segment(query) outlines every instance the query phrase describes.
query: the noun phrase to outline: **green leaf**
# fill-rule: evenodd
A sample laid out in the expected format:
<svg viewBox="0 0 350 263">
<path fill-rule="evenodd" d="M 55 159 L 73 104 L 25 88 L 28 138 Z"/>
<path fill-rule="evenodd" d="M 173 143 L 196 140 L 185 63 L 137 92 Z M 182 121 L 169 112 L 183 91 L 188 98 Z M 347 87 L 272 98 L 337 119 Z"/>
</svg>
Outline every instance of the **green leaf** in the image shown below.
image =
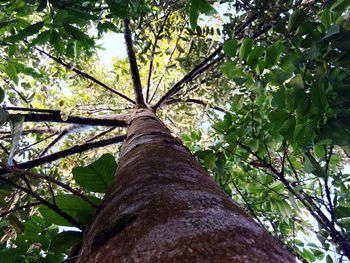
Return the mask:
<svg viewBox="0 0 350 263">
<path fill-rule="evenodd" d="M 294 139 L 298 145 L 305 147 L 311 143 L 314 136 L 314 132 L 308 125 L 302 124 L 297 124 L 294 133 Z"/>
<path fill-rule="evenodd" d="M 54 47 L 57 52 L 61 54 L 65 53 L 64 52 L 64 43 L 62 41 L 61 37 L 57 31 L 53 30 L 51 32 L 50 38 L 50 42 Z"/>
<path fill-rule="evenodd" d="M 63 253 L 67 253 L 70 248 L 80 243 L 83 235 L 82 232 L 72 231 L 66 231 L 58 234 L 53 238 L 50 244 L 50 251 Z"/>
<path fill-rule="evenodd" d="M 10 61 L 8 61 L 6 69 L 6 72 L 7 74 L 13 82 L 17 85 L 19 81 L 19 78 L 17 74 L 17 70 L 15 65 L 16 64 Z"/>
<path fill-rule="evenodd" d="M 278 52 L 275 46 L 271 46 L 266 49 L 265 54 L 264 60 L 265 62 L 265 68 L 269 68 L 275 65 L 277 61 L 278 56 Z"/>
<path fill-rule="evenodd" d="M 41 21 L 41 22 L 36 23 L 29 26 L 18 32 L 18 34 L 9 37 L 5 40 L 13 42 L 25 39 L 27 37 L 35 34 L 39 32 L 44 25 L 44 22 Z"/>
<path fill-rule="evenodd" d="M 68 14 L 78 17 L 79 19 L 92 20 L 98 20 L 100 16 L 92 14 L 83 10 L 77 9 L 78 8 L 69 7 L 66 9 L 68 12 Z"/>
<path fill-rule="evenodd" d="M 240 60 L 245 61 L 247 58 L 252 49 L 253 45 L 253 40 L 249 38 L 245 38 L 247 39 L 244 39 L 240 47 L 239 54 L 239 56 Z"/>
<path fill-rule="evenodd" d="M 216 156 L 216 160 L 215 164 L 216 168 L 215 170 L 217 174 L 217 175 L 222 176 L 224 176 L 224 171 L 226 160 L 225 156 L 224 154 L 219 152 Z"/>
<path fill-rule="evenodd" d="M 322 14 L 321 19 L 322 17 L 322 24 L 326 27 L 324 28 L 329 28 L 331 24 L 332 20 L 331 22 L 331 13 L 329 8 L 327 7 L 323 10 Z"/>
<path fill-rule="evenodd" d="M 221 71 L 230 79 L 234 78 L 236 75 L 237 71 L 236 67 L 236 63 L 232 61 L 228 61 L 224 63 L 221 67 Z"/>
<path fill-rule="evenodd" d="M 8 112 L 6 112 L 1 106 L 0 108 L 0 126 L 3 125 L 7 120 L 8 122 L 9 116 Z"/>
<path fill-rule="evenodd" d="M 319 83 L 314 84 L 311 88 L 310 95 L 311 93 L 311 100 L 314 106 L 315 105 L 317 107 L 320 112 L 322 112 L 326 109 L 325 108 L 327 102 L 327 98 L 326 92 L 324 86 L 324 80 L 321 80 L 317 82 Z"/>
<path fill-rule="evenodd" d="M 0 24 L 0 28 L 4 27 L 8 25 L 17 21 L 17 19 L 9 19 L 11 20 L 1 21 Z"/>
<path fill-rule="evenodd" d="M 268 116 L 274 129 L 277 129 L 281 127 L 284 122 L 285 122 L 288 117 L 288 113 L 280 109 L 275 109 L 277 110 L 272 111 Z"/>
<path fill-rule="evenodd" d="M 342 31 L 341 26 L 337 24 L 333 25 L 331 25 L 328 30 L 325 36 L 321 39 L 322 41 L 329 40 L 336 36 L 337 38 Z"/>
<path fill-rule="evenodd" d="M 302 76 L 299 74 L 295 75 L 288 83 L 289 86 L 295 87 L 300 89 L 304 89 L 304 82 Z"/>
<path fill-rule="evenodd" d="M 189 12 L 191 29 L 194 30 L 196 29 L 197 25 L 197 21 L 200 14 L 201 13 L 207 14 L 208 15 L 216 12 L 216 10 L 209 4 L 207 0 L 190 0 L 189 3 Z"/>
<path fill-rule="evenodd" d="M 271 104 L 273 107 L 283 109 L 286 105 L 285 99 L 286 101 L 285 89 L 282 85 L 279 90 L 273 95 L 273 100 L 272 98 Z"/>
<path fill-rule="evenodd" d="M 332 11 L 341 12 L 345 10 L 349 5 L 350 7 L 350 1 L 348 0 L 338 0 L 332 5 L 331 9 Z"/>
<path fill-rule="evenodd" d="M 349 218 L 350 218 L 350 207 L 341 206 L 337 206 L 339 207 L 336 207 L 335 211 L 335 215 L 336 219 Z"/>
<path fill-rule="evenodd" d="M 281 34 L 287 33 L 286 28 L 286 19 L 280 19 L 279 21 L 273 28 L 274 31 Z"/>
<path fill-rule="evenodd" d="M 312 173 L 317 176 L 323 178 L 325 177 L 325 172 L 323 168 L 322 168 L 320 164 L 310 153 L 311 152 L 306 152 L 305 156 L 305 168 L 307 172 Z"/>
<path fill-rule="evenodd" d="M 31 41 L 31 45 L 33 46 L 36 45 L 40 45 L 46 43 L 48 40 L 49 42 L 51 32 L 50 30 L 46 30 L 46 31 L 41 32 L 35 39 Z"/>
<path fill-rule="evenodd" d="M 196 156 L 198 156 L 202 161 L 204 165 L 207 169 L 213 169 L 215 167 L 216 157 L 212 150 L 206 150 L 204 151 L 198 151 L 196 152 Z"/>
<path fill-rule="evenodd" d="M 298 9 L 294 11 L 289 18 L 288 25 L 288 32 L 292 32 L 296 30 L 305 19 L 306 18 L 306 14 L 305 11 L 301 10 L 302 9 Z"/>
<path fill-rule="evenodd" d="M 79 197 L 75 195 L 66 194 L 62 194 L 55 196 L 55 201 L 58 208 L 69 215 L 74 219 L 80 223 L 86 226 L 90 223 L 96 211 L 85 201 Z M 40 213 L 45 219 L 54 224 L 61 226 L 72 226 L 68 221 L 46 206 L 42 205 L 39 209 Z M 92 202 L 98 206 L 101 202 L 101 200 L 95 197 L 90 196 L 89 198 Z M 51 197 L 48 202 L 54 202 Z"/>
<path fill-rule="evenodd" d="M 300 254 L 310 262 L 314 262 L 316 259 L 314 255 L 310 250 L 303 248 L 303 252 Z"/>
<path fill-rule="evenodd" d="M 327 255 L 326 258 L 326 263 L 334 263 L 334 262 L 331 256 L 329 255 Z"/>
<path fill-rule="evenodd" d="M 236 39 L 232 39 L 228 41 L 223 45 L 223 47 L 224 53 L 230 57 L 234 57 L 236 56 L 237 48 L 237 41 Z"/>
<path fill-rule="evenodd" d="M 0 87 L 0 103 L 2 103 L 5 97 L 5 93 L 3 89 Z M 1 121 L 0 124 L 1 126 Z"/>
<path fill-rule="evenodd" d="M 292 139 L 293 137 L 294 132 L 296 125 L 296 121 L 294 117 L 293 116 L 289 116 L 291 117 L 285 121 L 282 125 L 279 130 L 279 133 L 287 139 Z"/>
<path fill-rule="evenodd" d="M 317 137 L 317 141 L 321 141 L 325 140 L 330 139 L 333 144 L 343 146 L 350 144 L 350 124 L 348 120 L 349 117 L 346 114 L 345 116 L 334 118 L 329 119 L 326 123 L 321 129 L 319 136 Z"/>
<path fill-rule="evenodd" d="M 124 19 L 128 18 L 130 14 L 130 8 L 128 3 L 129 1 L 108 0 L 106 0 L 106 1 L 106 2 L 112 14 L 119 18 L 124 18 Z"/>
<path fill-rule="evenodd" d="M 280 69 L 281 68 L 277 68 L 272 71 L 274 80 L 278 83 L 276 84 L 282 84 L 292 76 L 292 73 L 290 73 Z"/>
<path fill-rule="evenodd" d="M 96 161 L 89 165 L 85 167 L 77 167 L 73 168 L 72 173 L 73 171 L 73 177 L 77 183 L 85 189 L 94 192 L 105 193 L 114 177 L 116 171 L 117 165 L 115 159 L 112 155 L 108 154 L 104 154 Z"/>
<path fill-rule="evenodd" d="M 22 252 L 20 250 L 13 248 L 5 248 L 0 250 L 0 263 L 13 263 L 22 262 L 24 261 L 20 261 L 20 257 L 22 256 Z"/>
<path fill-rule="evenodd" d="M 94 45 L 94 41 L 87 35 L 81 31 L 77 28 L 68 24 L 64 23 L 63 25 L 65 30 L 75 39 L 90 46 Z"/>
<path fill-rule="evenodd" d="M 264 52 L 264 48 L 261 46 L 255 46 L 249 54 L 247 59 L 247 63 L 250 67 L 254 68 L 258 62 L 258 60 L 260 57 Z"/>
</svg>

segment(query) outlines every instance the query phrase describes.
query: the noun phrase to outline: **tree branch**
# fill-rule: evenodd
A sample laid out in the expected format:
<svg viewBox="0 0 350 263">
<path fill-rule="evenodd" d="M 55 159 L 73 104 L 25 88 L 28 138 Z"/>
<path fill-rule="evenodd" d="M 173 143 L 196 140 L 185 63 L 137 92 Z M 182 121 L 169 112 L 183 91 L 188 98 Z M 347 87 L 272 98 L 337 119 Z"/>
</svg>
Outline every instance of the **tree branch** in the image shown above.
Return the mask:
<svg viewBox="0 0 350 263">
<path fill-rule="evenodd" d="M 127 127 L 127 115 L 122 114 L 118 115 L 114 115 L 106 117 L 86 117 L 72 116 L 68 116 L 66 120 L 63 120 L 60 114 L 43 114 L 32 113 L 28 114 L 16 114 L 16 116 L 23 116 L 25 122 L 52 122 L 67 123 L 84 125 L 97 126 L 108 126 Z"/>
<path fill-rule="evenodd" d="M 67 157 L 71 155 L 84 152 L 92 149 L 106 146 L 120 142 L 122 142 L 126 137 L 126 135 L 120 135 L 115 137 L 103 140 L 98 140 L 100 141 L 86 143 L 81 145 L 77 145 L 72 147 L 52 154 L 45 156 L 37 158 L 27 162 L 21 163 L 15 166 L 15 168 L 28 169 L 47 163 L 49 163 L 58 160 L 58 159 Z M 4 169 L 0 169 L 0 175 L 6 174 L 8 172 Z"/>
<path fill-rule="evenodd" d="M 28 176 L 37 179 L 45 180 L 49 182 L 51 182 L 67 190 L 73 194 L 79 197 L 88 203 L 94 208 L 97 208 L 97 205 L 95 204 L 89 199 L 78 191 L 73 188 L 67 184 L 62 183 L 61 181 L 57 180 L 52 177 L 45 175 L 36 174 L 29 171 L 18 169 L 13 167 L 9 167 L 9 166 L 2 162 L 0 162 L 0 166 L 7 170 L 9 172 L 15 173 L 24 176 Z"/>
<path fill-rule="evenodd" d="M 153 110 L 157 110 L 163 103 L 182 88 L 184 84 L 190 81 L 194 78 L 199 74 L 203 72 L 217 62 L 223 58 L 225 56 L 220 56 L 213 61 L 210 61 L 213 59 L 221 52 L 222 48 L 221 44 L 220 47 L 217 49 L 201 63 L 198 65 L 180 80 L 171 88 L 167 91 L 165 95 L 163 95 L 160 99 L 152 108 Z"/>
<path fill-rule="evenodd" d="M 86 142 L 90 142 L 95 140 L 114 130 L 115 129 L 117 128 L 115 127 L 111 127 L 113 128 L 109 128 L 108 130 L 102 132 L 91 138 L 86 141 Z"/>
<path fill-rule="evenodd" d="M 205 102 L 201 100 L 195 99 L 171 99 L 166 101 L 162 104 L 164 105 L 162 106 L 169 105 L 177 103 L 192 103 L 196 104 L 216 110 L 224 113 L 228 113 L 228 111 L 220 107 L 211 105 L 210 103 Z"/>
<path fill-rule="evenodd" d="M 135 96 L 136 100 L 136 104 L 141 107 L 146 107 L 145 102 L 143 97 L 142 88 L 139 72 L 136 57 L 133 48 L 132 38 L 132 34 L 130 28 L 130 19 L 126 19 L 122 22 L 124 22 L 124 35 L 127 51 L 130 68 L 131 77 L 132 79 Z"/>
<path fill-rule="evenodd" d="M 153 66 L 154 57 L 157 46 L 158 41 L 160 38 L 161 33 L 162 33 L 166 23 L 170 14 L 171 13 L 167 13 L 164 18 L 163 22 L 158 32 L 155 36 L 155 40 L 153 44 L 152 50 L 151 54 L 152 53 L 150 61 L 149 71 L 148 76 L 147 84 L 146 99 L 147 104 L 149 101 L 149 94 L 151 83 L 152 76 Z"/>
<path fill-rule="evenodd" d="M 331 216 L 331 221 L 334 226 L 335 214 L 334 208 L 333 206 L 331 197 L 330 188 L 328 184 L 329 182 L 329 166 L 330 162 L 333 152 L 333 144 L 330 148 L 328 155 L 326 150 L 325 157 L 326 162 L 325 169 L 325 176 L 324 180 L 326 195 Z"/>
<path fill-rule="evenodd" d="M 61 132 L 64 128 L 58 127 L 38 127 L 31 129 L 27 129 L 22 131 L 22 135 L 26 135 L 30 133 L 41 134 L 47 133 L 54 134 Z M 12 138 L 11 137 L 11 131 L 0 131 L 0 139 Z"/>
<path fill-rule="evenodd" d="M 234 181 L 234 180 L 229 181 L 232 183 L 239 194 L 242 198 L 251 214 L 259 223 L 263 228 L 265 228 L 263 224 L 248 201 L 238 187 Z"/>
<path fill-rule="evenodd" d="M 21 210 L 35 206 L 42 204 L 41 202 L 34 202 L 36 203 L 31 203 L 24 205 L 16 207 L 12 209 L 6 211 L 0 214 L 0 218 L 1 218 L 11 213 Z"/>
<path fill-rule="evenodd" d="M 48 53 L 43 50 L 40 49 L 36 47 L 34 48 L 40 52 L 40 53 L 44 54 L 50 58 L 55 61 L 59 64 L 62 65 L 68 69 L 71 70 L 79 75 L 88 79 L 92 81 L 97 84 L 113 93 L 114 93 L 128 101 L 134 104 L 136 103 L 131 99 L 125 95 L 118 91 L 113 88 L 110 87 L 104 83 L 97 79 L 91 75 L 78 69 L 74 67 L 68 63 L 65 62 L 59 58 L 57 58 Z"/>
<path fill-rule="evenodd" d="M 205 66 L 213 59 L 220 54 L 223 48 L 223 43 L 213 52 L 198 65 L 173 86 L 152 108 L 155 110 L 161 106 L 164 101 L 165 101 L 182 88 L 182 85 L 190 81 L 199 74 L 203 73 L 206 70 L 211 67 Z M 244 31 L 245 28 L 258 18 L 258 15 L 259 14 L 255 13 L 249 17 L 248 20 L 243 23 L 242 24 L 235 32 L 233 37 L 237 37 L 240 33 Z M 217 62 L 224 58 L 223 54 L 217 58 Z"/>
<path fill-rule="evenodd" d="M 0 180 L 26 193 L 34 198 L 51 209 L 70 223 L 78 228 L 83 231 L 85 228 L 85 226 L 81 224 L 65 212 L 63 211 L 55 205 L 42 198 L 40 195 L 22 186 L 15 183 L 8 179 L 3 176 L 0 176 Z"/>
<path fill-rule="evenodd" d="M 250 153 L 254 155 L 257 159 L 264 163 L 265 167 L 269 168 L 279 179 L 282 182 L 289 192 L 293 194 L 305 207 L 309 212 L 317 221 L 321 225 L 326 229 L 335 244 L 341 248 L 346 256 L 350 259 L 350 244 L 342 234 L 336 229 L 332 223 L 318 206 L 314 202 L 310 196 L 302 189 L 298 192 L 293 188 L 288 180 L 284 177 L 285 176 L 276 170 L 271 164 L 267 162 L 256 153 L 251 150 L 250 148 L 239 142 L 237 142 L 240 146 Z M 296 173 L 295 167 L 292 167 L 293 172 Z"/>
<path fill-rule="evenodd" d="M 62 112 L 59 110 L 43 109 L 28 108 L 20 107 L 4 107 L 4 110 L 22 111 L 37 112 L 41 112 L 55 114 L 59 114 Z"/>
<path fill-rule="evenodd" d="M 165 69 L 160 78 L 155 89 L 154 90 L 152 95 L 149 101 L 149 103 L 151 103 L 154 97 L 158 90 L 164 76 L 166 71 L 167 71 L 167 68 L 172 60 L 172 58 L 176 50 L 176 48 L 179 42 L 181 35 L 182 35 L 185 28 L 185 25 L 183 25 L 183 29 L 180 34 L 177 38 L 177 39 L 173 48 L 168 58 Z"/>
<path fill-rule="evenodd" d="M 43 150 L 41 152 L 39 155 L 39 157 L 44 156 L 49 150 L 51 148 L 58 142 L 67 134 L 68 134 L 68 131 L 66 130 L 64 130 L 60 133 L 59 133 L 57 137 L 49 143 L 47 147 Z"/>
<path fill-rule="evenodd" d="M 20 153 L 42 142 L 47 140 L 52 137 L 56 135 L 56 132 L 55 134 L 51 134 L 42 139 L 35 142 L 29 145 L 18 150 L 18 153 Z"/>
</svg>

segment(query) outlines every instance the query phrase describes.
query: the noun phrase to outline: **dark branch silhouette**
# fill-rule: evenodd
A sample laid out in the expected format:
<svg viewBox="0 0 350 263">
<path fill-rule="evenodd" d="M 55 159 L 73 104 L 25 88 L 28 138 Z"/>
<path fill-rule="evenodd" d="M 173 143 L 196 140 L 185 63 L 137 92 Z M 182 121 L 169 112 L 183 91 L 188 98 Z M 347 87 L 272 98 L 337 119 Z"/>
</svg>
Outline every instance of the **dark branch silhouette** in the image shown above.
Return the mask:
<svg viewBox="0 0 350 263">
<path fill-rule="evenodd" d="M 7 166 L 5 163 L 0 162 L 0 166 L 7 170 L 9 172 L 18 174 L 22 176 L 32 177 L 32 178 L 44 180 L 51 182 L 67 190 L 73 194 L 79 197 L 88 203 L 94 208 L 97 208 L 96 204 L 94 203 L 89 199 L 81 193 L 73 188 L 67 184 L 60 182 L 62 181 L 57 180 L 50 176 L 37 174 L 28 171 L 15 168 Z"/>
<path fill-rule="evenodd" d="M 0 214 L 0 218 L 1 218 L 7 215 L 15 212 L 18 211 L 28 208 L 42 204 L 41 202 L 34 202 L 36 203 L 31 203 L 24 205 L 16 207 L 12 209 L 6 211 Z"/>
<path fill-rule="evenodd" d="M 75 146 L 46 156 L 41 157 L 16 165 L 15 168 L 25 169 L 29 169 L 43 164 L 52 162 L 58 160 L 58 159 L 67 157 L 71 155 L 98 148 L 106 146 L 124 141 L 126 137 L 126 135 L 118 135 L 120 136 L 113 137 L 108 139 L 96 141 L 97 142 L 90 142 L 80 145 Z M 8 172 L 4 169 L 0 169 L 0 175 L 6 174 Z"/>
<path fill-rule="evenodd" d="M 200 74 L 209 69 L 212 65 L 221 60 L 225 57 L 220 54 L 223 48 L 223 44 L 222 44 L 198 65 L 195 67 L 171 88 L 168 90 L 152 108 L 156 110 L 168 99 L 182 88 L 184 84 L 190 81 Z M 244 30 L 248 26 L 254 21 L 258 18 L 258 14 L 255 13 L 249 17 L 235 32 L 233 37 L 238 37 Z M 255 38 L 266 32 L 269 29 L 267 28 L 254 35 L 254 39 Z M 212 61 L 214 59 L 215 63 Z"/>
<path fill-rule="evenodd" d="M 25 122 L 54 122 L 74 124 L 84 125 L 97 126 L 107 126 L 122 127 L 126 127 L 127 123 L 126 121 L 127 115 L 122 114 L 118 115 L 114 115 L 101 117 L 89 117 L 69 116 L 65 119 L 59 114 L 43 114 L 32 113 L 28 114 L 16 114 L 16 116 L 23 116 Z"/>
<path fill-rule="evenodd" d="M 78 69 L 74 67 L 68 63 L 65 62 L 59 58 L 57 58 L 46 52 L 45 51 L 35 47 L 35 49 L 39 51 L 40 53 L 44 54 L 53 60 L 62 65 L 68 69 L 71 70 L 79 75 L 80 75 L 88 79 L 89 79 L 95 83 L 125 99 L 126 100 L 134 104 L 136 103 L 131 99 L 125 95 L 118 91 L 113 88 L 110 87 L 104 83 L 97 79 L 91 75 Z"/>
<path fill-rule="evenodd" d="M 85 226 L 80 223 L 59 208 L 55 205 L 44 199 L 38 194 L 33 191 L 26 188 L 20 185 L 15 183 L 3 176 L 0 176 L 0 181 L 2 181 L 13 187 L 18 189 L 26 193 L 51 209 L 66 220 L 67 221 L 74 226 L 75 226 L 81 230 L 85 230 Z"/>
<path fill-rule="evenodd" d="M 130 20 L 125 18 L 124 23 L 124 36 L 126 44 L 127 51 L 130 68 L 130 72 L 133 84 L 134 91 L 137 105 L 143 107 L 145 107 L 145 102 L 143 97 L 142 88 L 139 72 L 136 57 L 133 48 L 132 38 L 132 34 L 130 28 Z"/>
<path fill-rule="evenodd" d="M 43 109 L 28 108 L 20 107 L 4 107 L 5 110 L 18 111 L 22 111 L 35 112 L 39 112 L 55 114 L 59 114 L 62 112 L 59 110 Z"/>
<path fill-rule="evenodd" d="M 228 113 L 228 111 L 222 108 L 211 104 L 203 101 L 202 100 L 194 99 L 171 99 L 169 100 L 164 102 L 163 105 L 164 106 L 166 105 L 170 105 L 178 103 L 190 103 L 196 104 L 213 109 L 219 111 L 223 112 L 224 113 Z"/>
<path fill-rule="evenodd" d="M 170 14 L 171 13 L 167 13 L 164 18 L 163 21 L 163 22 L 158 32 L 155 36 L 155 38 L 152 49 L 149 70 L 147 84 L 146 97 L 146 101 L 148 104 L 149 100 L 149 93 L 151 84 L 153 69 L 153 64 L 155 52 L 157 48 L 157 44 L 160 38 L 160 36 L 164 29 L 166 23 Z"/>
</svg>

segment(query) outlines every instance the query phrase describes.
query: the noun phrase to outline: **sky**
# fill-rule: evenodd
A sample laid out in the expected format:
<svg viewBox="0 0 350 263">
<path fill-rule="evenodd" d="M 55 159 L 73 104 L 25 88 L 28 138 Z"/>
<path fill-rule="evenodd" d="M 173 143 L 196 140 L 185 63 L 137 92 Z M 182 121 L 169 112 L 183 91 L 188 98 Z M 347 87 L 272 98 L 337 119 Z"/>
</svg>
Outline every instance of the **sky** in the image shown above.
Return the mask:
<svg viewBox="0 0 350 263">
<path fill-rule="evenodd" d="M 123 59 L 127 57 L 126 48 L 124 41 L 123 34 L 121 33 L 113 33 L 109 32 L 111 33 L 107 33 L 99 40 L 96 42 L 99 44 L 103 47 L 103 49 L 99 49 L 97 52 L 98 57 L 100 58 L 101 62 L 109 68 L 112 68 L 112 58 L 118 57 L 117 58 Z"/>
</svg>

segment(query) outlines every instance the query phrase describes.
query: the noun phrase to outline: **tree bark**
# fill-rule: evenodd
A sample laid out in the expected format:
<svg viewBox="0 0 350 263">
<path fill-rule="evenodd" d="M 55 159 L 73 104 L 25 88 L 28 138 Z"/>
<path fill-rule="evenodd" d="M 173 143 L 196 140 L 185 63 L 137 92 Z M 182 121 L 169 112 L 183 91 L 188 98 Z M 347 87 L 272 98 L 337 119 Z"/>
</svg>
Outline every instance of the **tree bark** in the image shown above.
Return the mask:
<svg viewBox="0 0 350 263">
<path fill-rule="evenodd" d="M 227 196 L 212 179 L 192 154 L 177 140 L 152 111 L 145 109 L 137 109 L 131 117 L 127 138 L 123 146 L 116 176 L 105 196 L 103 204 L 98 210 L 93 222 L 85 232 L 82 248 L 79 254 L 77 262 L 212 262 L 296 262 L 291 254 L 283 248 L 260 226 L 252 219 Z"/>
</svg>

